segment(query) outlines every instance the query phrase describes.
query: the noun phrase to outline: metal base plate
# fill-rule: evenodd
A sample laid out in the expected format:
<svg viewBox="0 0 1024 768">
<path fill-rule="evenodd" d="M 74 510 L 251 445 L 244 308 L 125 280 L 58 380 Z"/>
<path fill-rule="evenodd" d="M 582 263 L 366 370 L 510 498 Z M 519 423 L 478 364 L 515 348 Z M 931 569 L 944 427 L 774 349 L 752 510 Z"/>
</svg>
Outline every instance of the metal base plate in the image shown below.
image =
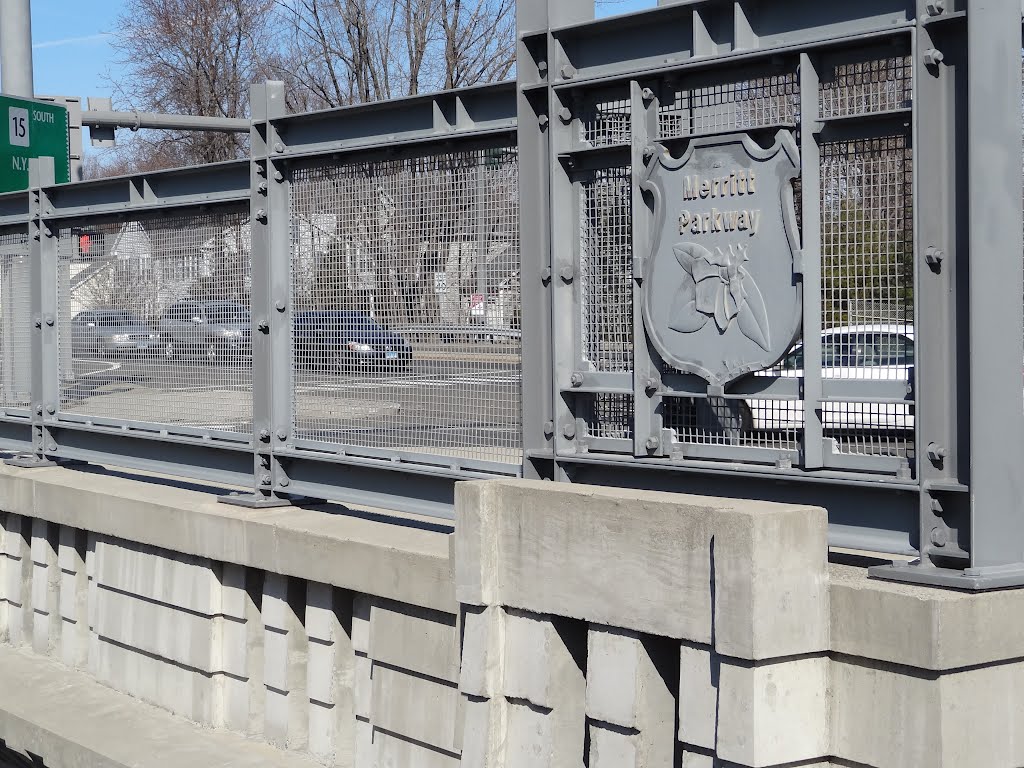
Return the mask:
<svg viewBox="0 0 1024 768">
<path fill-rule="evenodd" d="M 296 504 L 291 499 L 274 497 L 268 497 L 257 494 L 243 494 L 239 493 L 218 497 L 218 502 L 236 506 L 254 509 L 261 509 L 278 508 L 294 506 Z"/>
<path fill-rule="evenodd" d="M 60 466 L 61 462 L 40 457 L 34 454 L 20 454 L 3 461 L 7 465 L 22 468 L 43 468 Z"/>
<path fill-rule="evenodd" d="M 918 560 L 908 563 L 896 563 L 884 566 L 875 566 L 868 569 L 868 576 L 875 579 L 970 591 L 981 591 L 1024 587 L 1024 563 L 1017 563 L 1004 566 L 985 568 L 970 568 L 962 570 L 922 566 Z"/>
</svg>

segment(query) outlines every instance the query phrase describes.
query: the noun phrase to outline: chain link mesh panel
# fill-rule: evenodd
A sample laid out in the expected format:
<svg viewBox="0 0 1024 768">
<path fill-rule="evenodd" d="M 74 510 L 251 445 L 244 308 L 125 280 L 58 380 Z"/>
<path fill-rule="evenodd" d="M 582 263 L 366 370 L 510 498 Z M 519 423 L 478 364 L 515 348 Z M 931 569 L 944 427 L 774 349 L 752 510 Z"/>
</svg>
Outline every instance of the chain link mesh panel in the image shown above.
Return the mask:
<svg viewBox="0 0 1024 768">
<path fill-rule="evenodd" d="M 672 98 L 659 108 L 659 136 L 664 139 L 710 133 L 797 123 L 800 108 L 799 85 L 795 71 L 780 74 L 728 82 L 708 86 L 674 90 Z"/>
<path fill-rule="evenodd" d="M 580 183 L 580 257 L 581 326 L 583 358 L 599 371 L 608 372 L 633 370 L 633 320 L 631 170 L 628 166 L 591 171 Z"/>
<path fill-rule="evenodd" d="M 31 283 L 28 238 L 26 229 L 16 230 L 0 230 L 0 357 L 0 377 L 2 384 L 0 391 L 0 405 L 11 407 L 28 407 L 31 403 L 31 330 L 32 326 L 31 307 Z"/>
<path fill-rule="evenodd" d="M 908 382 L 914 359 L 912 160 L 907 138 L 903 135 L 824 144 L 822 148 L 822 302 L 823 325 L 822 356 L 824 378 Z M 908 403 L 837 403 L 829 405 L 824 414 L 825 433 L 834 432 L 840 453 L 905 456 L 912 449 L 913 421 Z"/>
<path fill-rule="evenodd" d="M 844 117 L 905 109 L 911 106 L 913 87 L 913 69 L 910 57 L 899 55 L 837 64 L 822 72 L 819 99 L 820 115 L 824 118 Z"/>
<path fill-rule="evenodd" d="M 295 435 L 301 439 L 514 464 L 521 462 L 521 363 L 517 153 L 512 147 L 491 150 L 459 151 L 416 158 L 344 164 L 297 170 L 293 176 L 292 215 L 295 377 L 294 408 Z"/>
<path fill-rule="evenodd" d="M 252 430 L 252 372 L 250 298 L 251 272 L 249 223 L 241 213 L 202 213 L 63 228 L 59 233 L 58 278 L 61 408 L 66 414 L 246 433 Z"/>
</svg>

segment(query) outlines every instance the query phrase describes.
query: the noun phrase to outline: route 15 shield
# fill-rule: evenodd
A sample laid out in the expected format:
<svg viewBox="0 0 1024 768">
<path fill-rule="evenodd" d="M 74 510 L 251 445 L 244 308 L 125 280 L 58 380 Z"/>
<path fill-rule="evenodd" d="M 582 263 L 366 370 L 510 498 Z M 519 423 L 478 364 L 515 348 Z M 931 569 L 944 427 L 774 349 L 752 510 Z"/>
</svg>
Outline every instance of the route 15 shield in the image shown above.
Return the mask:
<svg viewBox="0 0 1024 768">
<path fill-rule="evenodd" d="M 763 148 L 745 133 L 695 138 L 678 159 L 659 143 L 641 179 L 641 188 L 653 196 L 655 220 L 651 251 L 644 270 L 643 317 L 650 340 L 665 361 L 677 369 L 700 376 L 718 388 L 747 373 L 772 367 L 786 354 L 799 334 L 802 318 L 801 287 L 797 273 L 798 236 L 792 182 L 799 172 L 798 151 L 790 131 L 779 131 L 771 148 Z"/>
</svg>

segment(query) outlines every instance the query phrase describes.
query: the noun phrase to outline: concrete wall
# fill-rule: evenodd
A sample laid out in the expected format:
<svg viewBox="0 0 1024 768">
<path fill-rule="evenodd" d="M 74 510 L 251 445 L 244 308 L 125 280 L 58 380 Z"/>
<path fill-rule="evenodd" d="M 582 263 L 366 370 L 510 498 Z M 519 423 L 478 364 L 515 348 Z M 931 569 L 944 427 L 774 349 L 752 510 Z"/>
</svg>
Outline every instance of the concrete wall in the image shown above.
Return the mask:
<svg viewBox="0 0 1024 768">
<path fill-rule="evenodd" d="M 254 512 L 216 504 L 212 495 L 147 481 L 56 469 L 28 471 L 0 471 L 0 645 L 0 670 L 13 647 L 20 663 L 59 662 L 66 676 L 115 690 L 174 714 L 196 734 L 226 733 L 303 763 L 360 768 L 442 767 L 753 768 L 808 766 L 1018 766 L 1024 763 L 1024 662 L 1024 593 L 967 594 L 868 581 L 863 569 L 827 563 L 825 513 L 815 508 L 524 482 L 467 483 L 459 487 L 457 534 L 436 523 L 382 513 L 292 509 Z M 25 723 L 46 718 L 0 692 L 0 740 L 16 749 Z M 74 753 L 67 735 L 52 760 Z"/>
</svg>

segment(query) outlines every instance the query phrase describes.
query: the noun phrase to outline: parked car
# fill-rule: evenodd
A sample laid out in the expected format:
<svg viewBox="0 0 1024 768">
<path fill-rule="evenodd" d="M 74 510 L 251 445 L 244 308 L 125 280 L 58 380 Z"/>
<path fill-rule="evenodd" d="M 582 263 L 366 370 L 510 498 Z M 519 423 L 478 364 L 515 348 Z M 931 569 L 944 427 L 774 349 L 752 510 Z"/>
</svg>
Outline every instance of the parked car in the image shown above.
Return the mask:
<svg viewBox="0 0 1024 768">
<path fill-rule="evenodd" d="M 158 328 L 164 355 L 169 360 L 185 354 L 200 354 L 211 363 L 221 359 L 235 359 L 252 354 L 251 317 L 248 307 L 236 302 L 223 300 L 211 301 L 185 300 L 172 305 L 159 322 Z"/>
<path fill-rule="evenodd" d="M 159 338 L 157 333 L 148 325 L 127 311 L 115 309 L 100 309 L 80 312 L 71 319 L 71 337 L 73 354 L 94 354 L 104 357 L 115 354 L 146 353 L 157 351 L 159 347 Z"/>
<path fill-rule="evenodd" d="M 908 383 L 914 366 L 914 331 L 912 326 L 892 324 L 841 326 L 822 333 L 822 378 L 870 381 L 896 381 Z M 823 418 L 827 429 L 913 430 L 914 415 L 911 403 L 836 402 L 823 404 Z M 777 430 L 801 428 L 803 424 L 803 402 L 751 399 L 741 405 L 742 429 Z M 783 360 L 780 365 L 759 375 L 771 375 L 786 378 L 802 378 L 804 374 L 804 348 L 800 343 Z"/>
<path fill-rule="evenodd" d="M 345 373 L 372 368 L 407 370 L 412 362 L 412 347 L 402 336 L 383 327 L 366 313 L 353 311 L 307 311 L 296 313 L 293 317 L 294 354 L 298 366 L 310 368 L 335 368 Z"/>
</svg>

